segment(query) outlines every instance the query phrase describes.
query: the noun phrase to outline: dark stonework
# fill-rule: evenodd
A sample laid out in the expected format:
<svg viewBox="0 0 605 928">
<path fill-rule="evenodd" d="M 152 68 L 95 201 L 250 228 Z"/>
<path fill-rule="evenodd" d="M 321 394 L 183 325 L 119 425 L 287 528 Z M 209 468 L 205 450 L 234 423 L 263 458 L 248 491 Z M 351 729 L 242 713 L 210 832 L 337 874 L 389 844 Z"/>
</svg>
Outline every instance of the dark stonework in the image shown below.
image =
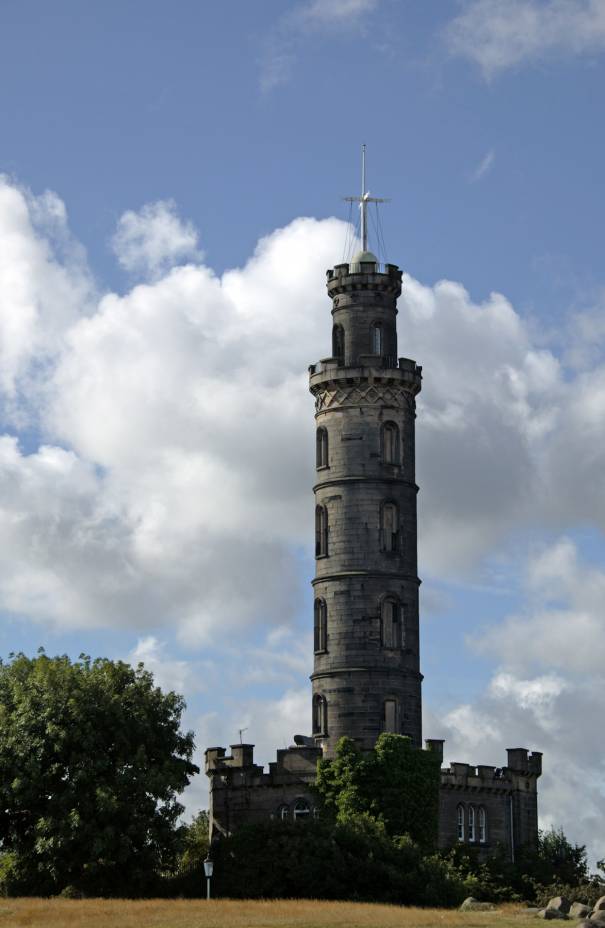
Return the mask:
<svg viewBox="0 0 605 928">
<path fill-rule="evenodd" d="M 327 289 L 333 301 L 333 322 L 343 333 L 344 355 L 319 362 L 310 368 L 310 389 L 316 400 L 316 425 L 328 433 L 328 464 L 319 468 L 314 489 L 316 506 L 326 507 L 328 525 L 327 554 L 317 557 L 313 594 L 327 605 L 327 643 L 324 651 L 316 652 L 312 678 L 314 700 L 325 699 L 324 731 L 312 731 L 327 757 L 332 757 L 336 743 L 344 734 L 355 739 L 362 748 L 371 748 L 383 730 L 410 735 L 417 748 L 421 746 L 421 678 L 419 663 L 417 544 L 414 436 L 414 398 L 421 388 L 421 370 L 411 359 L 397 359 L 396 300 L 401 291 L 401 270 L 388 264 L 385 273 L 377 273 L 377 266 L 367 263 L 361 273 L 351 273 L 347 263 L 327 272 Z M 384 599 L 394 602 L 399 610 L 398 641 L 384 640 Z M 386 503 L 395 503 L 397 543 L 386 546 L 381 516 Z M 396 448 L 385 455 L 383 427 L 387 423 L 395 425 Z M 384 706 L 389 700 L 393 706 L 389 718 Z M 379 325 L 380 336 L 373 335 Z"/>
<path fill-rule="evenodd" d="M 396 266 L 354 261 L 326 272 L 334 326 L 331 356 L 310 367 L 310 391 L 314 397 L 317 432 L 315 495 L 316 517 L 316 568 L 314 586 L 315 645 L 310 736 L 296 736 L 296 745 L 278 752 L 267 773 L 253 761 L 253 745 L 233 745 L 229 756 L 223 747 L 206 750 L 206 772 L 210 779 L 210 819 L 212 835 L 228 834 L 245 822 L 263 821 L 270 817 L 307 819 L 315 813 L 311 789 L 320 756 L 331 757 L 341 736 L 353 737 L 362 749 L 371 749 L 383 730 L 408 735 L 419 750 L 422 746 L 419 635 L 415 461 L 415 397 L 421 389 L 421 368 L 412 360 L 397 357 L 396 301 L 401 291 L 401 272 Z M 456 763 L 441 771 L 439 846 L 447 847 L 464 840 L 488 854 L 497 844 L 504 844 L 512 859 L 520 845 L 537 843 L 537 780 L 541 773 L 541 754 L 510 748 L 505 768 Z M 428 740 L 425 748 L 443 754 L 443 741 Z"/>
</svg>

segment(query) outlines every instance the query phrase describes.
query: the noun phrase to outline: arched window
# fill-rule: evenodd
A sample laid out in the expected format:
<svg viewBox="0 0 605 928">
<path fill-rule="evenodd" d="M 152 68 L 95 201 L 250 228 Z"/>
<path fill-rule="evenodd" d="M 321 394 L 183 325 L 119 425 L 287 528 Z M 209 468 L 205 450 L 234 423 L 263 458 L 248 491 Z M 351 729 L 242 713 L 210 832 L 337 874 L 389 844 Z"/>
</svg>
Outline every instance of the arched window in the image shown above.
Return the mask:
<svg viewBox="0 0 605 928">
<path fill-rule="evenodd" d="M 400 465 L 399 436 L 399 429 L 396 423 L 392 422 L 385 422 L 382 427 L 382 458 L 384 463 Z"/>
<path fill-rule="evenodd" d="M 396 733 L 398 732 L 397 715 L 397 702 L 393 699 L 388 699 L 384 701 L 383 708 L 383 732 Z"/>
<path fill-rule="evenodd" d="M 382 505 L 381 514 L 381 546 L 383 551 L 388 552 L 397 552 L 400 546 L 399 517 L 398 506 L 392 502 L 387 502 Z"/>
<path fill-rule="evenodd" d="M 370 337 L 371 344 L 370 349 L 370 353 L 376 355 L 381 355 L 383 350 L 383 331 L 381 323 L 373 323 L 370 331 L 371 339 Z"/>
<path fill-rule="evenodd" d="M 315 511 L 315 528 L 316 556 L 326 556 L 328 553 L 328 520 L 327 511 L 324 506 L 318 505 Z"/>
<path fill-rule="evenodd" d="M 457 807 L 457 838 L 459 842 L 465 842 L 465 813 L 464 806 L 460 803 Z"/>
<path fill-rule="evenodd" d="M 475 809 L 473 805 L 470 805 L 468 809 L 468 838 L 469 842 L 475 842 L 476 838 L 476 824 Z"/>
<path fill-rule="evenodd" d="M 401 615 L 401 607 L 397 600 L 393 598 L 388 598 L 382 601 L 381 616 L 381 629 L 382 647 L 390 649 L 396 649 L 401 648 L 402 644 Z"/>
<path fill-rule="evenodd" d="M 333 326 L 332 335 L 332 355 L 341 366 L 344 362 L 344 331 L 341 325 L 338 324 Z"/>
<path fill-rule="evenodd" d="M 327 650 L 327 608 L 324 599 L 316 599 L 314 605 L 314 648 L 315 652 L 322 652 Z"/>
<path fill-rule="evenodd" d="M 308 802 L 304 799 L 300 799 L 295 802 L 293 810 L 293 816 L 295 821 L 305 820 L 310 818 L 311 809 Z"/>
<path fill-rule="evenodd" d="M 328 467 L 328 433 L 326 428 L 321 427 L 316 430 L 316 468 Z"/>
<path fill-rule="evenodd" d="M 478 811 L 478 819 L 479 843 L 485 843 L 487 839 L 487 818 L 486 811 L 484 807 L 480 807 Z"/>
<path fill-rule="evenodd" d="M 284 804 L 279 807 L 277 814 L 278 818 L 283 821 L 287 820 L 289 817 L 289 806 Z"/>
<path fill-rule="evenodd" d="M 324 696 L 318 695 L 313 696 L 313 717 L 312 722 L 313 730 L 313 734 L 318 735 L 323 735 L 327 734 L 327 702 Z"/>
</svg>

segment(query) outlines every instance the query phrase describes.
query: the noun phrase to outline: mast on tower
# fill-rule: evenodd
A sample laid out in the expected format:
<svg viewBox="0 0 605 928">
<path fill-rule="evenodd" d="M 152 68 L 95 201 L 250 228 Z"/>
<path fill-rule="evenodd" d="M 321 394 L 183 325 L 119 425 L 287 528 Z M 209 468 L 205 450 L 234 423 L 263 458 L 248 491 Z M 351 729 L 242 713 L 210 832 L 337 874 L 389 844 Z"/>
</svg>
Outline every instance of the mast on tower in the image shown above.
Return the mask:
<svg viewBox="0 0 605 928">
<path fill-rule="evenodd" d="M 361 190 L 361 196 L 351 196 L 343 198 L 345 202 L 355 203 L 359 203 L 360 211 L 360 223 L 361 231 L 362 251 L 367 253 L 368 247 L 368 238 L 367 205 L 370 203 L 382 203 L 389 202 L 388 198 L 371 197 L 370 192 L 366 190 L 366 144 L 362 144 L 362 167 Z"/>
</svg>

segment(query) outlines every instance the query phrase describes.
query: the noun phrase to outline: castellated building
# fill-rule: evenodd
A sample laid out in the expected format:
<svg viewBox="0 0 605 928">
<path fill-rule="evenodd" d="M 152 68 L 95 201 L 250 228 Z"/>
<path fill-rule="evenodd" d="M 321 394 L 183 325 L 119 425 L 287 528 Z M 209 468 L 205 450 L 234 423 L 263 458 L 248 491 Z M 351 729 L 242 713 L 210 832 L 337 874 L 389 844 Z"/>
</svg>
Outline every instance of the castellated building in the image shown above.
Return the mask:
<svg viewBox="0 0 605 928">
<path fill-rule="evenodd" d="M 332 305 L 333 327 L 331 355 L 308 368 L 316 421 L 314 632 L 314 669 L 312 674 L 311 735 L 295 735 L 293 746 L 279 751 L 267 771 L 254 762 L 252 743 L 206 749 L 205 768 L 210 781 L 210 819 L 213 838 L 231 833 L 242 824 L 277 819 L 305 821 L 315 813 L 310 784 L 314 783 L 318 759 L 333 756 L 340 737 L 353 737 L 361 749 L 372 749 L 381 731 L 408 735 L 416 749 L 437 752 L 443 759 L 443 741 L 431 739 L 422 747 L 422 706 L 419 649 L 419 597 L 415 465 L 415 399 L 422 386 L 422 369 L 414 360 L 398 357 L 396 316 L 403 275 L 395 264 L 380 265 L 376 257 L 366 250 L 327 272 L 327 289 Z M 537 781 L 541 773 L 541 753 L 509 748 L 505 767 L 456 763 L 441 769 L 439 844 L 445 848 L 464 841 L 487 853 L 504 844 L 513 860 L 518 847 L 537 842 Z"/>
</svg>

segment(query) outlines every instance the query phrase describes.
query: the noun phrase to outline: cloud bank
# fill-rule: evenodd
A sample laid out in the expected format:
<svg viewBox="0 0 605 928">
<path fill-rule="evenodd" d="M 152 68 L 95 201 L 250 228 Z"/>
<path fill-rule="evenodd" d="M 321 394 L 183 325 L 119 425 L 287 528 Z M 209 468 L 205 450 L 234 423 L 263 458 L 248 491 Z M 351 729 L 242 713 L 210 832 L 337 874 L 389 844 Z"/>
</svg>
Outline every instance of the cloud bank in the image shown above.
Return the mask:
<svg viewBox="0 0 605 928">
<path fill-rule="evenodd" d="M 211 640 L 246 642 L 256 632 L 268 636 L 266 646 L 245 648 L 246 666 L 225 651 L 225 656 L 251 684 L 280 670 L 273 683 L 284 693 L 277 703 L 260 697 L 222 721 L 211 711 L 200 721 L 198 744 L 249 721 L 261 746 L 290 737 L 306 716 L 307 653 L 288 639 L 302 604 L 301 559 L 311 557 L 314 410 L 307 389 L 306 366 L 329 352 L 331 317 L 322 284 L 326 267 L 340 254 L 346 226 L 339 221 L 301 218 L 261 240 L 249 262 L 218 277 L 200 261 L 197 233 L 164 204 L 152 204 L 121 219 L 113 242 L 120 263 L 143 278 L 123 293 L 100 292 L 78 243 L 70 236 L 65 207 L 54 193 L 37 197 L 4 179 L 0 184 L 0 391 L 3 431 L 0 441 L 0 610 L 62 629 L 114 627 L 139 631 L 140 644 L 131 657 L 145 659 L 161 679 L 194 692 L 216 672 L 206 663 L 175 661 L 161 644 L 172 630 L 193 652 Z M 605 584 L 601 569 L 584 563 L 570 533 L 579 525 L 590 525 L 600 538 L 605 528 L 605 361 L 595 346 L 598 313 L 573 326 L 573 363 L 536 344 L 529 326 L 504 296 L 496 293 L 477 304 L 459 283 L 443 280 L 430 288 L 406 274 L 399 318 L 399 352 L 424 364 L 425 379 L 418 410 L 418 463 L 422 574 L 426 577 L 470 577 L 486 559 L 521 537 L 551 537 L 545 547 L 529 552 L 523 588 L 524 608 L 470 643 L 495 666 L 492 683 L 479 702 L 455 707 L 430 724 L 462 758 L 498 763 L 506 740 L 522 741 L 547 753 L 543 813 L 579 840 L 585 836 L 571 813 L 580 775 L 577 757 L 595 774 L 584 809 L 586 827 L 605 813 L 595 732 L 605 710 L 605 695 L 599 677 L 605 646 L 601 608 Z"/>
</svg>

